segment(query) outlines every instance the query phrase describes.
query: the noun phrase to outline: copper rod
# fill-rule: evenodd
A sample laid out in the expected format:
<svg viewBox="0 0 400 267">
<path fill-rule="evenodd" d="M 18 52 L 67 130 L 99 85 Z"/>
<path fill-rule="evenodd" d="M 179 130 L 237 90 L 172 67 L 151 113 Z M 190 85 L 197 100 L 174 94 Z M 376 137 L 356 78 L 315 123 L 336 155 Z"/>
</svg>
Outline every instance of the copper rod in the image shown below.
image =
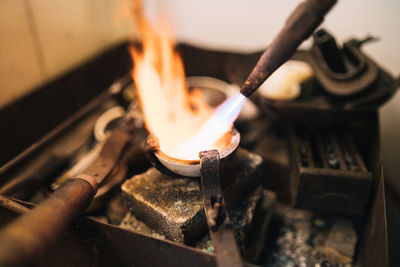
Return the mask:
<svg viewBox="0 0 400 267">
<path fill-rule="evenodd" d="M 72 221 L 82 212 L 87 208 L 96 193 L 87 181 L 78 178 L 70 180 L 65 183 L 45 201 L 13 222 L 7 225 L 0 233 L 0 266 L 21 266 L 35 259 L 34 258 L 42 256 L 47 248 L 54 243 Z"/>
</svg>

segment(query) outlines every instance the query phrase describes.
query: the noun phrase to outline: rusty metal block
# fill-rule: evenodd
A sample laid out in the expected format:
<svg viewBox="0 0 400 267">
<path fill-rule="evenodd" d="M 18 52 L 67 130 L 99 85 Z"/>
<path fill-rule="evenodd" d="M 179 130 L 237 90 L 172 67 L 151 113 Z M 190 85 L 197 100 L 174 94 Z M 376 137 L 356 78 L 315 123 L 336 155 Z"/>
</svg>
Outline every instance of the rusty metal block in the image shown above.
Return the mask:
<svg viewBox="0 0 400 267">
<path fill-rule="evenodd" d="M 293 169 L 296 170 L 292 182 L 294 194 L 294 205 L 299 208 L 309 209 L 319 211 L 352 216 L 362 216 L 368 201 L 371 190 L 373 177 L 371 172 L 368 170 L 363 158 L 356 145 L 355 138 L 350 129 L 344 127 L 338 128 L 319 128 L 308 126 L 296 126 L 290 132 L 290 141 L 291 141 Z"/>
<path fill-rule="evenodd" d="M 229 215 L 231 219 L 232 228 L 239 246 L 243 259 L 249 262 L 254 262 L 259 256 L 262 250 L 267 229 L 273 212 L 273 208 L 276 199 L 276 195 L 273 191 L 265 190 L 260 186 L 249 196 L 239 204 L 229 209 Z M 121 228 L 145 235 L 162 239 L 166 237 L 159 233 L 134 216 L 132 212 L 128 211 L 120 225 Z M 211 242 L 209 234 L 207 233 L 196 242 L 194 247 L 208 253 L 214 253 L 214 248 Z"/>
<path fill-rule="evenodd" d="M 127 200 L 130 209 L 137 217 L 145 222 L 150 227 L 163 234 L 169 239 L 180 242 L 191 243 L 206 231 L 206 226 L 199 183 L 198 179 L 184 178 L 174 178 L 161 173 L 156 168 L 151 168 L 147 172 L 133 177 L 122 185 L 122 191 Z"/>
<path fill-rule="evenodd" d="M 207 230 L 201 195 L 199 178 L 175 177 L 171 177 L 158 171 L 154 168 L 150 168 L 147 172 L 133 177 L 125 182 L 122 186 L 122 190 L 123 194 L 127 200 L 128 206 L 135 216 L 144 222 L 150 227 L 174 241 L 190 244 L 197 241 Z M 255 154 L 251 153 L 244 149 L 239 148 L 231 158 L 225 162 L 221 162 L 222 184 L 225 199 L 228 206 L 232 206 L 240 201 L 251 193 L 259 184 L 262 177 L 261 174 L 262 158 Z"/>
</svg>

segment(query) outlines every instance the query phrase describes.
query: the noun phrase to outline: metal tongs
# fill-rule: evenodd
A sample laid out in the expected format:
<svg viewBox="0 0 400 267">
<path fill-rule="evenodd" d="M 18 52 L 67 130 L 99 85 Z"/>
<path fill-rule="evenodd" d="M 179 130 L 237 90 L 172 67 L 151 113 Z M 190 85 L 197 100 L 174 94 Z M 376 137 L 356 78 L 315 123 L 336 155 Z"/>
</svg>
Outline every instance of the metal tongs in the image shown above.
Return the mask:
<svg viewBox="0 0 400 267">
<path fill-rule="evenodd" d="M 138 117 L 132 103 L 118 126 L 106 141 L 97 158 L 82 172 L 64 183 L 43 202 L 32 210 L 23 215 L 5 227 L 0 233 L 0 266 L 20 266 L 41 255 L 64 231 L 90 204 L 102 184 L 122 162 L 128 160 L 123 155 L 132 138 L 134 131 L 141 122 L 136 121 Z"/>
</svg>

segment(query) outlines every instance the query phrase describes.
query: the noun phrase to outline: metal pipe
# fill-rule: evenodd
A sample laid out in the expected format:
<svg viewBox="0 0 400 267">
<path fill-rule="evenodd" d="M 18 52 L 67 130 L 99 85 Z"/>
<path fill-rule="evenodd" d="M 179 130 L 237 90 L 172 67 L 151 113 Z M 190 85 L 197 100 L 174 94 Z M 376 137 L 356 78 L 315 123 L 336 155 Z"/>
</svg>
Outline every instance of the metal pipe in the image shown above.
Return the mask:
<svg viewBox="0 0 400 267">
<path fill-rule="evenodd" d="M 21 266 L 34 259 L 33 257 L 38 257 L 42 256 L 48 246 L 54 243 L 72 221 L 82 212 L 88 207 L 96 192 L 90 184 L 90 183 L 82 179 L 79 178 L 70 180 L 65 183 L 47 199 L 42 203 L 31 211 L 20 217 L 15 221 L 7 225 L 0 233 L 0 266 Z"/>
<path fill-rule="evenodd" d="M 241 92 L 244 96 L 249 97 L 272 73 L 291 57 L 301 43 L 310 36 L 315 29 L 321 24 L 326 14 L 333 6 L 336 2 L 336 0 L 306 0 L 298 5 L 288 18 L 284 26 L 262 55 L 249 76 L 241 88 Z"/>
</svg>

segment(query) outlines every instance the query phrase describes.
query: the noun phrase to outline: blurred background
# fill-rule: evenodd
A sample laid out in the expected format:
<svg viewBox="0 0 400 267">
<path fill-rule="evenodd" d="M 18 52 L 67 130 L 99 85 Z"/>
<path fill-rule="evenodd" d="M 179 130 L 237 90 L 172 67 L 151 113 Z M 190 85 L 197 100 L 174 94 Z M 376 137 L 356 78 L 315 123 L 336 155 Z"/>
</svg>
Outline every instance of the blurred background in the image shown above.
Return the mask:
<svg viewBox="0 0 400 267">
<path fill-rule="evenodd" d="M 115 44 L 130 38 L 135 38 L 137 31 L 130 15 L 128 0 L 0 0 L 0 108 L 4 107 L 43 84 L 60 76 Z M 277 1 L 265 0 L 222 0 L 216 1 L 208 0 L 196 1 L 174 0 L 144 0 L 147 15 L 153 19 L 161 12 L 168 17 L 178 42 L 185 42 L 192 45 L 232 51 L 251 52 L 264 49 L 281 27 L 285 19 L 300 0 Z M 323 25 L 341 42 L 353 36 L 361 38 L 371 34 L 379 37 L 381 41 L 367 45 L 364 49 L 378 63 L 394 76 L 400 75 L 400 36 L 398 32 L 400 8 L 400 0 L 341 0 L 327 17 Z M 395 185 L 400 186 L 400 166 L 398 158 L 400 147 L 400 95 L 398 94 L 380 110 L 381 128 L 381 138 L 385 174 Z M 400 249 L 400 211 L 395 205 L 392 197 L 388 194 L 387 211 L 389 223 L 389 246 L 392 266 L 400 266 L 400 254 L 394 253 Z M 308 41 L 302 46 L 308 46 Z"/>
</svg>

